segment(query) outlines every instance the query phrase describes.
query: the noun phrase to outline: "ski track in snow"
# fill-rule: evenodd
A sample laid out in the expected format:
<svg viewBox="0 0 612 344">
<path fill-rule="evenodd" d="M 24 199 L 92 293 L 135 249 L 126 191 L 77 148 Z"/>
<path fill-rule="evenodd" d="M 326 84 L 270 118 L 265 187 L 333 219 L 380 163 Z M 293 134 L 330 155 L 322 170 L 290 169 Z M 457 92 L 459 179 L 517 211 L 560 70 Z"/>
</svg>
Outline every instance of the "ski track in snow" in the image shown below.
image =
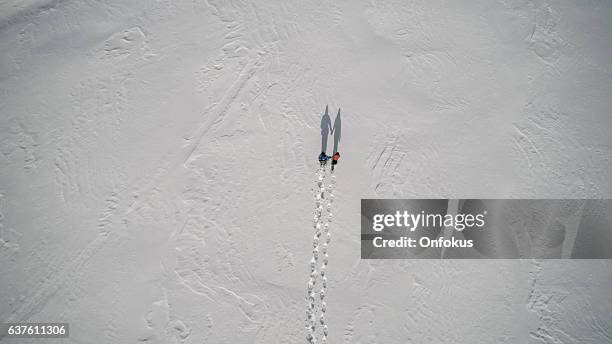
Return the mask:
<svg viewBox="0 0 612 344">
<path fill-rule="evenodd" d="M 341 202 L 334 203 L 333 240 L 325 320 L 331 343 L 612 343 L 610 268 L 604 261 L 365 261 L 359 259 L 359 198 L 506 198 L 610 198 L 612 85 L 610 2 L 595 1 L 584 4 L 544 1 L 418 2 L 384 1 L 323 3 L 207 0 L 183 1 L 9 1 L 0 4 L 0 132 L 0 274 L 0 321 L 70 321 L 71 337 L 65 343 L 149 342 L 154 343 L 304 343 L 304 286 L 312 232 L 303 229 L 311 220 L 311 172 L 318 152 L 320 108 L 343 106 L 342 161 L 335 172 L 340 184 Z"/>
</svg>

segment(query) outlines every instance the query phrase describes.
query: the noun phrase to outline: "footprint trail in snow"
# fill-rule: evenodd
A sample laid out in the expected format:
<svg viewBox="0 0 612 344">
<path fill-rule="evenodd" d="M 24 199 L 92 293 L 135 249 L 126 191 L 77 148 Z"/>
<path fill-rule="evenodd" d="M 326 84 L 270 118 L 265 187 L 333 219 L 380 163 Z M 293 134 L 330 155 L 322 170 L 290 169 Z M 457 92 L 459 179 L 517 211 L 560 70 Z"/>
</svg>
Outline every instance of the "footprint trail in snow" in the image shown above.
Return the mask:
<svg viewBox="0 0 612 344">
<path fill-rule="evenodd" d="M 333 214 L 331 208 L 334 198 L 333 190 L 335 185 L 335 176 L 332 171 L 329 175 L 327 170 L 324 166 L 319 168 L 317 175 L 317 187 L 314 194 L 316 206 L 313 219 L 313 227 L 315 231 L 313 239 L 313 254 L 310 263 L 311 271 L 307 291 L 307 316 L 306 323 L 307 334 L 306 338 L 308 343 L 317 343 L 317 338 L 321 338 L 321 343 L 327 343 L 328 328 L 325 318 L 325 314 L 327 307 L 325 299 L 327 291 L 327 282 L 328 248 L 331 238 L 331 234 L 329 228 L 333 218 Z M 321 287 L 316 291 L 317 281 L 320 276 L 321 280 Z M 317 316 L 320 327 L 317 328 Z M 329 179 L 329 185 L 324 185 Z"/>
</svg>

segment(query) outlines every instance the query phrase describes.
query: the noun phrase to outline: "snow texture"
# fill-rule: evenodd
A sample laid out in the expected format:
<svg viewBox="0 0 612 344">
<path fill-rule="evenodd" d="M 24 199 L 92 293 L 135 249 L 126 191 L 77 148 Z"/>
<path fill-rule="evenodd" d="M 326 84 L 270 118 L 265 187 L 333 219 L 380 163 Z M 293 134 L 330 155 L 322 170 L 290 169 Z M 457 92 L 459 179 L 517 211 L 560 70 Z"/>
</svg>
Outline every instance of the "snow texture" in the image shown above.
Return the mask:
<svg viewBox="0 0 612 344">
<path fill-rule="evenodd" d="M 556 261 L 360 261 L 360 198 L 610 198 L 612 194 L 612 26 L 610 1 L 485 0 L 443 1 L 229 1 L 181 0 L 19 1 L 0 1 L 0 321 L 66 321 L 71 323 L 71 337 L 56 343 L 305 343 L 304 296 L 312 247 L 312 175 L 320 149 L 319 127 L 325 106 L 342 109 L 342 132 L 329 260 L 326 322 L 331 343 L 612 343 L 612 267 L 606 260 Z M 38 339 L 4 340 L 8 343 L 41 343 Z"/>
</svg>

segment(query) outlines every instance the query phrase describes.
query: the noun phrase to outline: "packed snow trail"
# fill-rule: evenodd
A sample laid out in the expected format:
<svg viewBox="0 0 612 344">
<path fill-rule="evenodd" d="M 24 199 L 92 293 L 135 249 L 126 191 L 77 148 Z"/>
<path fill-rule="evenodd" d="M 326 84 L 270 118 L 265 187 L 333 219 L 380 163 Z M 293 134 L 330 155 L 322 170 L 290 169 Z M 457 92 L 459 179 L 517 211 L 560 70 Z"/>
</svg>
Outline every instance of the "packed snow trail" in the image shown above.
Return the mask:
<svg viewBox="0 0 612 344">
<path fill-rule="evenodd" d="M 323 334 L 322 337 L 322 343 L 327 343 L 328 327 L 325 321 L 325 314 L 327 307 L 325 299 L 327 290 L 327 275 L 326 277 L 328 261 L 328 247 L 331 240 L 331 233 L 329 232 L 329 228 L 333 219 L 333 215 L 331 207 L 334 199 L 333 191 L 335 184 L 335 176 L 332 170 L 331 175 L 331 182 L 328 186 L 328 198 L 326 199 L 327 221 L 323 227 L 325 234 L 325 241 L 322 247 L 323 261 L 320 268 L 320 273 L 322 281 L 319 293 L 321 301 L 321 305 L 320 322 Z"/>
<path fill-rule="evenodd" d="M 307 332 L 307 341 L 310 343 L 316 343 L 316 325 L 315 321 L 316 310 L 315 293 L 314 289 L 317 277 L 317 270 L 318 254 L 319 240 L 321 233 L 321 218 L 323 209 L 322 205 L 325 187 L 324 186 L 324 178 L 325 174 L 324 167 L 321 166 L 317 174 L 317 185 L 318 187 L 314 194 L 316 207 L 313 220 L 313 226 L 315 230 L 315 234 L 313 240 L 313 254 L 310 263 L 311 270 L 307 292 L 307 322 L 306 326 Z"/>
<path fill-rule="evenodd" d="M 317 185 L 318 187 L 314 195 L 316 207 L 313 220 L 313 225 L 315 232 L 313 239 L 313 254 L 310 263 L 311 270 L 310 277 L 308 284 L 307 299 L 307 341 L 310 343 L 316 343 L 316 308 L 315 287 L 317 279 L 317 269 L 319 242 L 321 234 L 323 207 L 325 188 L 324 182 L 325 174 L 325 167 L 321 166 L 318 171 L 317 176 Z"/>
<path fill-rule="evenodd" d="M 318 171 L 317 176 L 317 188 L 314 195 L 316 207 L 313 219 L 313 225 L 315 232 L 313 239 L 313 254 L 310 262 L 311 270 L 307 293 L 307 326 L 306 324 L 307 334 L 306 338 L 308 343 L 317 343 L 318 333 L 316 324 L 317 320 L 317 311 L 320 310 L 319 318 L 321 339 L 321 343 L 327 343 L 328 327 L 325 321 L 326 304 L 325 299 L 327 288 L 327 282 L 328 248 L 331 238 L 329 228 L 333 215 L 331 210 L 331 206 L 334 198 L 333 191 L 335 184 L 335 176 L 331 173 L 331 182 L 326 188 L 325 184 L 328 173 L 327 172 L 326 166 L 321 166 Z M 318 292 L 320 301 L 318 306 L 315 289 L 319 274 L 321 277 L 321 286 Z M 320 248 L 323 255 L 321 266 L 318 269 L 319 255 Z M 320 244 L 321 236 L 324 232 L 325 236 L 323 245 Z"/>
</svg>

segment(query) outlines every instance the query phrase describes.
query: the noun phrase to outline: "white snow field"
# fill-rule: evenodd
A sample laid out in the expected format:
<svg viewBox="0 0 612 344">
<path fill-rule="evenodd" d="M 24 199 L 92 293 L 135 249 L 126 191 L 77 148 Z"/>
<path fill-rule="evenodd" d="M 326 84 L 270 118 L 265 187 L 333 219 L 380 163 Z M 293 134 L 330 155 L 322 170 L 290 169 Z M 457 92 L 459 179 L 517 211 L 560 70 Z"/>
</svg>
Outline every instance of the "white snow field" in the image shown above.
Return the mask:
<svg viewBox="0 0 612 344">
<path fill-rule="evenodd" d="M 597 1 L 225 1 L 63 0 L 29 2 L 0 0 L 0 322 L 70 322 L 70 339 L 3 339 L 2 343 L 305 343 L 307 285 L 312 254 L 315 179 L 321 142 L 320 125 L 325 106 L 329 105 L 332 122 L 341 107 L 342 131 L 329 250 L 326 324 L 329 343 L 612 343 L 612 264 L 605 260 L 360 260 L 360 198 L 612 198 L 612 1 Z"/>
</svg>

